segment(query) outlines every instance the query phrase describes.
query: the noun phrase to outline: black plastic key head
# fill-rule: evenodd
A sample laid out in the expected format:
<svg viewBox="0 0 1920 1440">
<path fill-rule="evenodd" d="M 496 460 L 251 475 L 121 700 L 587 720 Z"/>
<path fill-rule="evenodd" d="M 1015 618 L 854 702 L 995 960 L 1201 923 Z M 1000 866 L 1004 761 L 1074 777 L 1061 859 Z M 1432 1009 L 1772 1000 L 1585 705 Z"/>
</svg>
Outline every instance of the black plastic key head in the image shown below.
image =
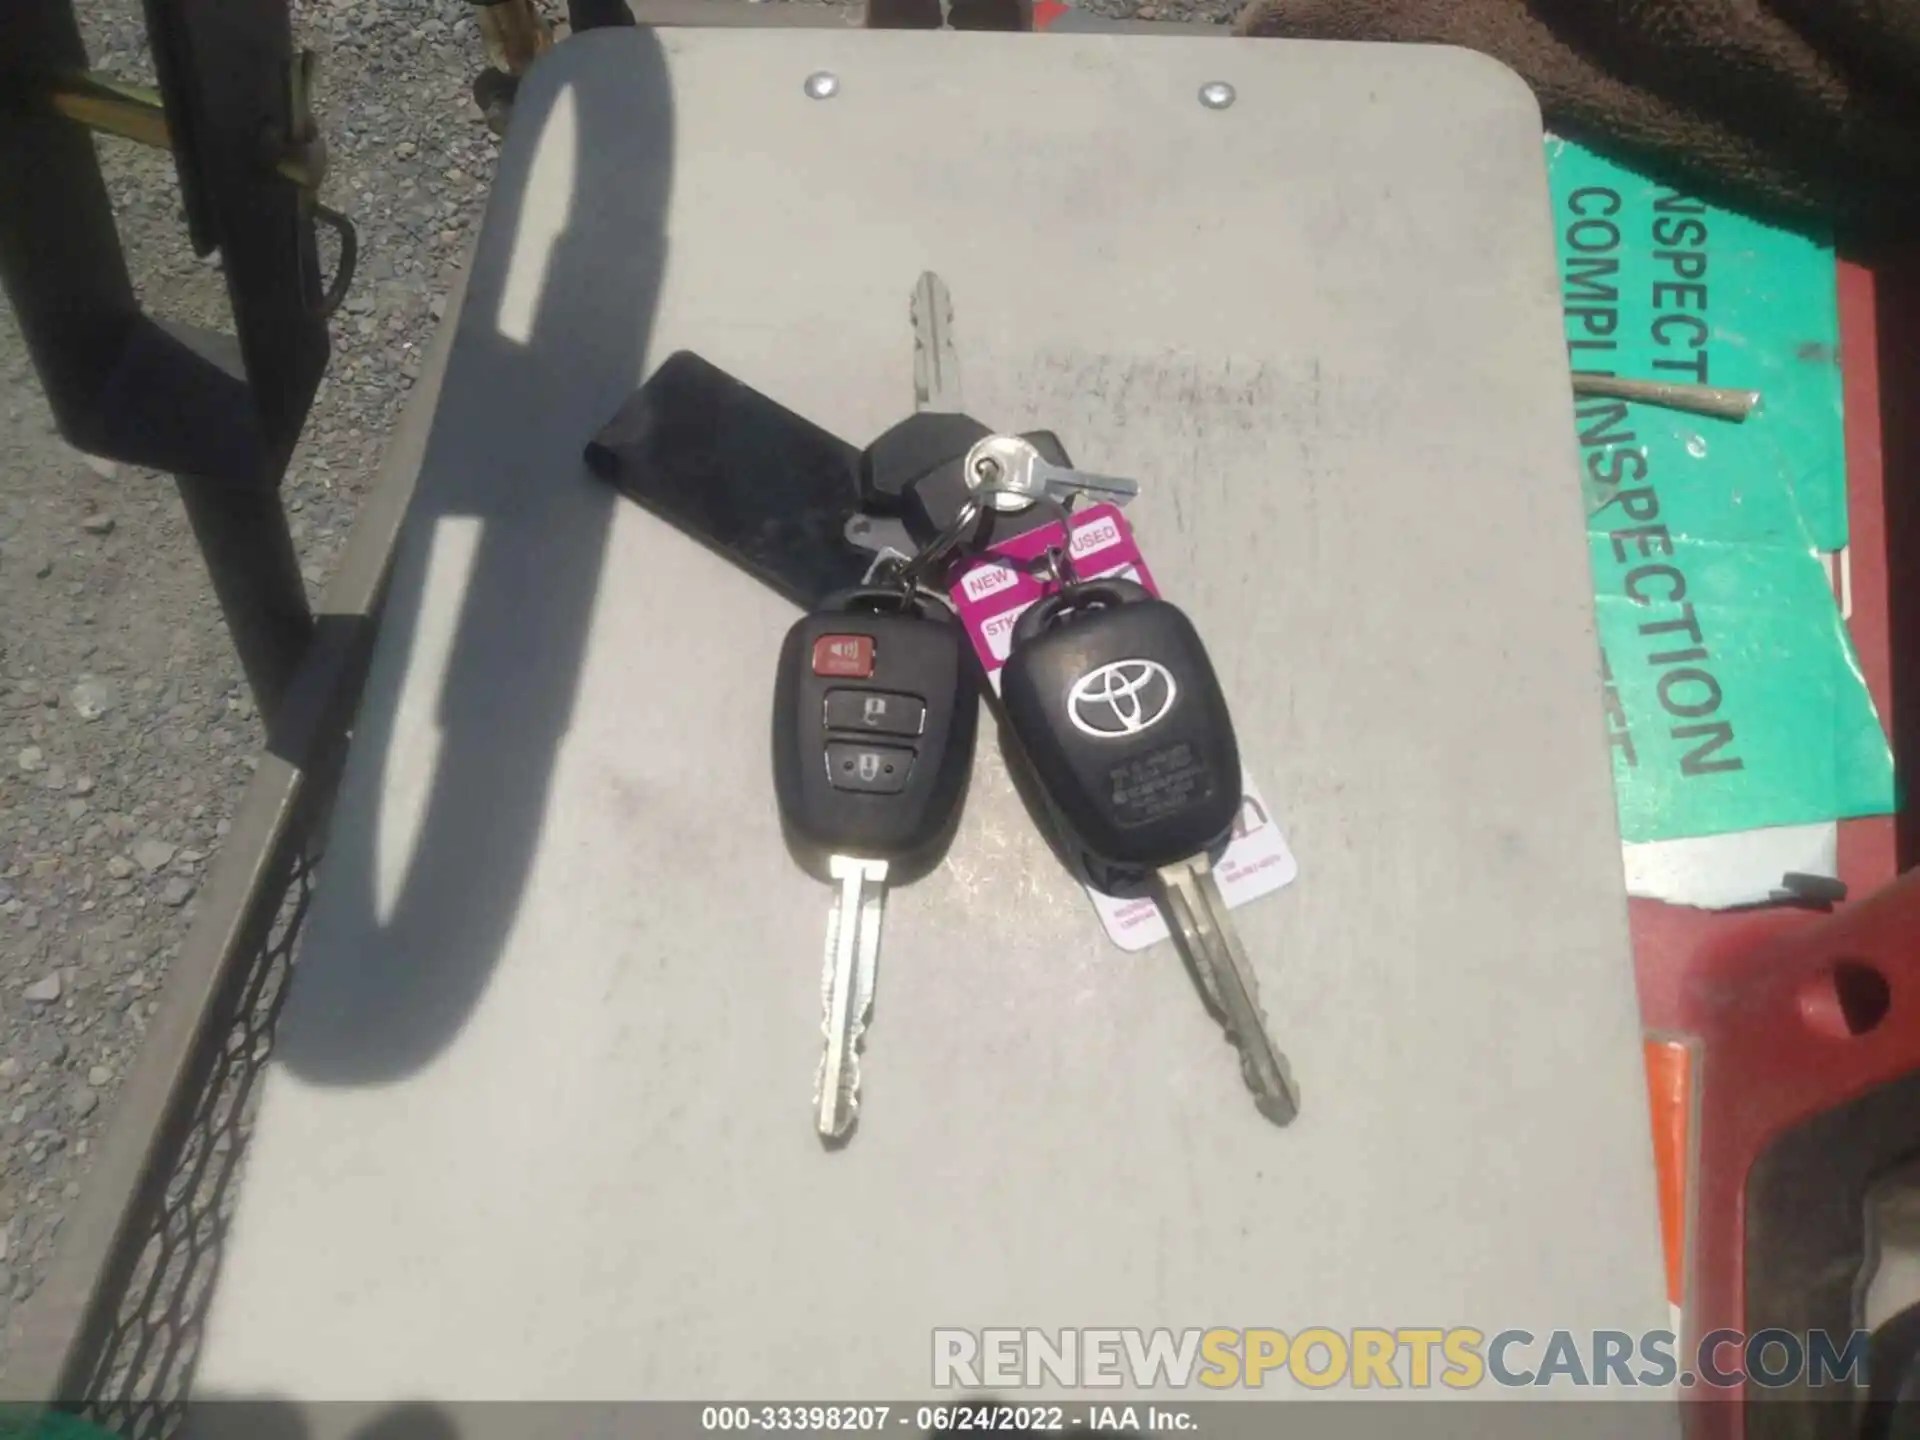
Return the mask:
<svg viewBox="0 0 1920 1440">
<path fill-rule="evenodd" d="M 975 491 L 963 464 L 973 445 L 995 433 L 974 418 L 960 414 L 925 412 L 906 418 L 875 439 L 861 454 L 859 465 L 861 508 L 873 514 L 898 516 L 917 543 L 927 546 L 951 524 Z M 981 549 L 1052 522 L 1054 514 L 1045 506 L 1031 506 L 1021 511 L 990 511 L 978 520 L 969 542 Z M 1072 463 L 1059 438 L 1050 431 L 1034 431 L 1023 435 L 1047 462 L 1064 467 Z"/>
<path fill-rule="evenodd" d="M 913 415 L 893 426 L 871 441 L 858 460 L 862 507 L 876 514 L 904 514 L 906 490 L 934 471 L 958 463 L 978 441 L 993 433 L 986 425 L 964 414 L 929 412 Z"/>
<path fill-rule="evenodd" d="M 1000 681 L 1005 715 L 1062 827 L 1103 871 L 1141 871 L 1207 852 L 1230 831 L 1242 804 L 1242 778 L 1236 739 L 1224 697 L 1200 637 L 1184 613 L 1131 581 L 1107 580 L 1078 584 L 1033 605 L 1018 621 Z"/>
<path fill-rule="evenodd" d="M 806 862 L 817 868 L 833 853 L 888 860 L 907 872 L 939 858 L 958 815 L 970 770 L 978 716 L 977 664 L 958 620 L 936 601 L 881 587 L 837 594 L 791 627 L 783 646 L 776 685 L 772 737 L 776 793 L 788 834 Z"/>
</svg>

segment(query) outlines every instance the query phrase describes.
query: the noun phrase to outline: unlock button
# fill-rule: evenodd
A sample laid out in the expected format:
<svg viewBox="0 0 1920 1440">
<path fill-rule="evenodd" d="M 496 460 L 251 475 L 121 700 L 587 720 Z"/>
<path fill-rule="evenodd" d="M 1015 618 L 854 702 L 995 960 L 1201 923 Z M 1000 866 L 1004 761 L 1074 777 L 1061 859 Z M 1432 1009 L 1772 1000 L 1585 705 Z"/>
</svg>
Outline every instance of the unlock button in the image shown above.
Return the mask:
<svg viewBox="0 0 1920 1440">
<path fill-rule="evenodd" d="M 876 794 L 894 794 L 905 790 L 914 760 L 914 752 L 909 748 L 844 742 L 830 742 L 825 749 L 829 783 L 837 789 Z"/>
<path fill-rule="evenodd" d="M 825 726 L 832 730 L 866 731 L 871 733 L 900 736 L 918 736 L 923 729 L 926 706 L 917 696 L 874 690 L 845 688 L 828 691 L 825 700 Z"/>
</svg>

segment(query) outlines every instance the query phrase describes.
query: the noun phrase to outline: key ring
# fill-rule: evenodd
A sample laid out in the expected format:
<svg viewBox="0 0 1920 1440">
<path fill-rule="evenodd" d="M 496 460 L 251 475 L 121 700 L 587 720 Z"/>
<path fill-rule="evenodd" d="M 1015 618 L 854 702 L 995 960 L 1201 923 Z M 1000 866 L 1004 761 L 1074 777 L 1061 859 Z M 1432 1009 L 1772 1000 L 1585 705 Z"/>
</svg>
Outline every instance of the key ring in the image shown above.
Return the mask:
<svg viewBox="0 0 1920 1440">
<path fill-rule="evenodd" d="M 1000 485 L 982 484 L 967 496 L 950 522 L 933 541 L 906 561 L 893 578 L 911 591 L 919 589 L 923 579 L 933 573 L 957 548 L 969 540 L 989 511 L 994 494 L 1018 493 Z M 1070 555 L 1073 533 L 1070 505 L 1051 495 L 1021 495 L 1025 501 L 1048 508 L 1061 525 L 1064 544 L 1048 549 L 1045 561 L 1050 580 L 1062 589 L 1080 583 Z"/>
<path fill-rule="evenodd" d="M 901 613 L 911 613 L 921 609 L 923 601 L 932 600 L 944 605 L 944 598 L 920 582 L 910 568 L 914 559 L 889 549 L 875 560 L 862 583 L 864 588 L 884 588 L 892 592 Z"/>
<path fill-rule="evenodd" d="M 1065 550 L 1055 547 L 1048 550 L 1045 557 L 1045 582 L 1061 590 L 1077 585 L 1079 581 L 1069 556 Z"/>
<path fill-rule="evenodd" d="M 1043 494 L 1027 497 L 1032 503 L 1049 508 L 1060 525 L 1063 533 L 1063 544 L 1047 548 L 1043 555 L 1020 567 L 1062 590 L 1078 585 L 1080 581 L 1071 553 L 1074 532 L 1070 501 L 1063 501 L 1053 496 Z"/>
<path fill-rule="evenodd" d="M 979 491 L 974 491 L 964 500 L 953 518 L 934 540 L 908 560 L 898 573 L 896 580 L 913 590 L 919 588 L 922 579 L 932 573 L 952 551 L 969 538 L 985 515 L 987 506 Z"/>
<path fill-rule="evenodd" d="M 1080 581 L 1071 553 L 1074 535 L 1070 504 L 1049 496 L 1036 497 L 1036 503 L 1050 507 L 1056 514 L 1062 529 L 1062 545 L 1048 549 L 1045 553 L 1045 562 L 1049 580 L 1062 590 L 1078 585 Z"/>
</svg>

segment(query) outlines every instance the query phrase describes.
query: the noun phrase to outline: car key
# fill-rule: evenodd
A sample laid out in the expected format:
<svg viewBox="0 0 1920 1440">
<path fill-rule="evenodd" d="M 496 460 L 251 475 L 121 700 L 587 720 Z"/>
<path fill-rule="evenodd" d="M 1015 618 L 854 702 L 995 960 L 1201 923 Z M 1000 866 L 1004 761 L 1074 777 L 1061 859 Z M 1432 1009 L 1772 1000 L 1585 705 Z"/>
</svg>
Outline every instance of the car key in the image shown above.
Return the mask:
<svg viewBox="0 0 1920 1440">
<path fill-rule="evenodd" d="M 999 685 L 1005 715 L 1062 831 L 1077 843 L 1092 883 L 1111 892 L 1145 882 L 1240 1052 L 1244 1076 L 1263 1115 L 1282 1125 L 1294 1118 L 1298 1103 L 1287 1065 L 1266 1029 L 1253 970 L 1213 873 L 1210 854 L 1227 840 L 1244 798 L 1237 742 L 1223 693 L 1198 634 L 1183 612 L 1129 580 L 1073 581 L 1025 611 L 1015 626 Z"/>
<path fill-rule="evenodd" d="M 973 488 L 987 490 L 990 504 L 998 511 L 1017 513 L 1032 506 L 1042 495 L 1058 500 L 1081 497 L 1123 505 L 1138 495 L 1139 487 L 1135 480 L 1083 472 L 1048 460 L 1031 440 L 1018 436 L 988 435 L 972 446 L 962 463 Z"/>
<path fill-rule="evenodd" d="M 952 527 L 980 490 L 991 491 L 988 509 L 971 509 L 970 542 L 982 548 L 1051 522 L 1051 515 L 1033 501 L 1088 494 L 1123 505 L 1139 491 L 1135 481 L 1074 472 L 1060 438 L 1048 431 L 999 436 L 964 412 L 952 295 L 939 275 L 925 271 L 915 287 L 909 311 L 913 338 L 915 414 L 878 436 L 859 457 L 859 483 L 862 513 L 847 519 L 844 539 L 878 556 L 931 546 Z"/>
<path fill-rule="evenodd" d="M 958 619 L 930 594 L 871 586 L 835 595 L 791 627 L 781 651 L 773 717 L 773 765 L 777 797 L 789 840 L 800 859 L 839 887 L 830 912 L 822 981 L 824 1049 L 816 1080 L 816 1123 L 823 1140 L 840 1140 L 853 1126 L 860 1100 L 860 1050 L 873 1000 L 886 890 L 891 881 L 909 879 L 938 860 L 956 824 L 971 765 L 978 715 L 976 663 Z"/>
</svg>

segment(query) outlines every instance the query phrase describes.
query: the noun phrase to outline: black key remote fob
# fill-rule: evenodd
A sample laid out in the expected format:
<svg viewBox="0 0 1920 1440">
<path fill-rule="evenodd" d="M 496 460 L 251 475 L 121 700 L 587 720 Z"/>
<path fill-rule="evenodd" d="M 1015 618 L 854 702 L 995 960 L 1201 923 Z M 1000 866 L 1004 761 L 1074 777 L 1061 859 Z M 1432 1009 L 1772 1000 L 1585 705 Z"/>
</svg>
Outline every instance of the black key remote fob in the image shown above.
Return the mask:
<svg viewBox="0 0 1920 1440">
<path fill-rule="evenodd" d="M 1111 579 L 1075 584 L 1027 609 L 1015 627 L 1009 659 L 999 675 L 1005 715 L 1061 825 L 1088 856 L 1090 877 L 1143 872 L 1206 851 L 1227 836 L 1242 806 L 1242 779 L 1237 741 L 1224 697 L 1200 637 L 1184 613 L 1132 581 Z"/>
<path fill-rule="evenodd" d="M 789 836 L 810 860 L 838 854 L 893 861 L 900 873 L 938 859 L 957 820 L 971 767 L 978 715 L 977 665 L 959 620 L 934 598 L 886 588 L 863 588 L 839 593 L 796 623 L 786 637 L 779 664 L 773 720 L 773 758 L 777 796 Z"/>
</svg>

